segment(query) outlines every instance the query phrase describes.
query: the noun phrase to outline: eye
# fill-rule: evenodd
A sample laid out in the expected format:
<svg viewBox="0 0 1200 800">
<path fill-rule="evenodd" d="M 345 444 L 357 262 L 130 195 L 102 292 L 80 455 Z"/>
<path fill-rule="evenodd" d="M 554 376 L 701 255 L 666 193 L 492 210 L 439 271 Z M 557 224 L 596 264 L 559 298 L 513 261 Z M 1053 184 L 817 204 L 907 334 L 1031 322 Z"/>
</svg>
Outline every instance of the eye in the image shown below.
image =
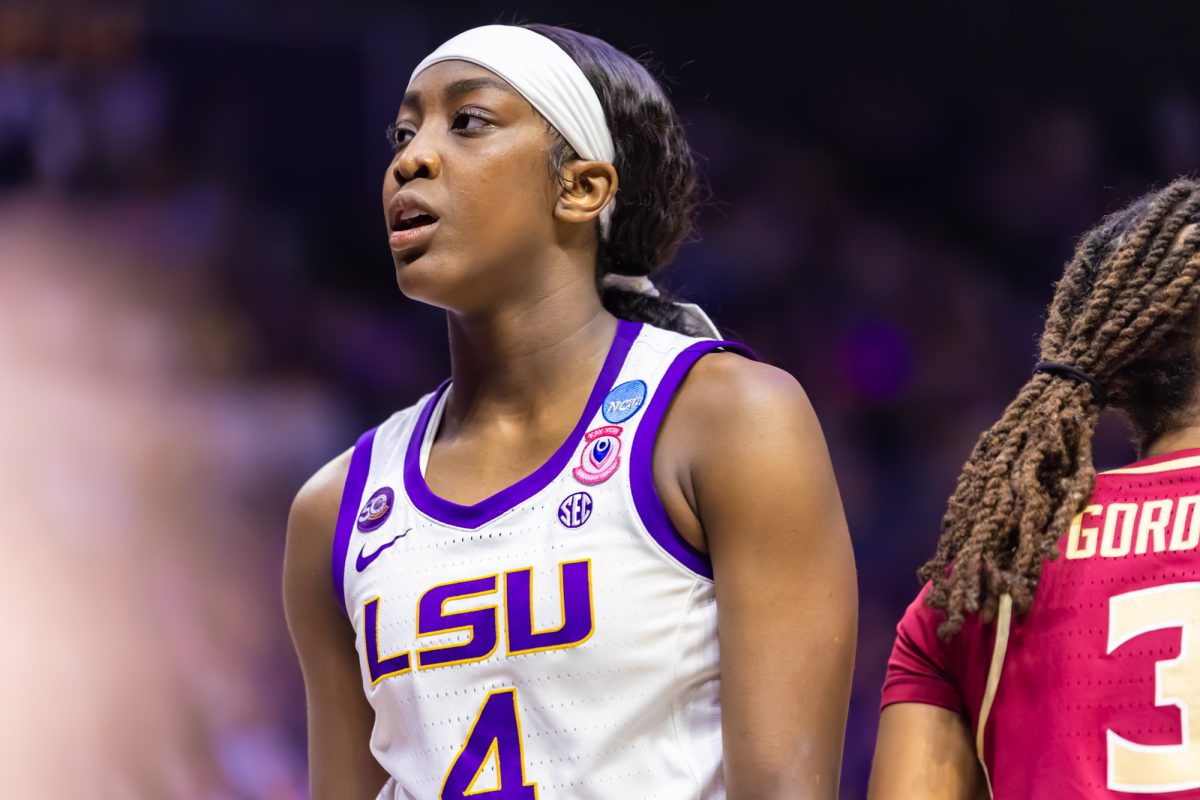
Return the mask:
<svg viewBox="0 0 1200 800">
<path fill-rule="evenodd" d="M 411 139 L 416 134 L 412 130 L 398 123 L 393 123 L 387 126 L 385 135 L 393 150 L 397 151 L 403 148 Z"/>
<path fill-rule="evenodd" d="M 458 111 L 454 116 L 451 127 L 452 130 L 471 132 L 478 132 L 492 125 L 488 118 L 483 112 L 478 109 L 472 108 L 465 108 Z"/>
</svg>

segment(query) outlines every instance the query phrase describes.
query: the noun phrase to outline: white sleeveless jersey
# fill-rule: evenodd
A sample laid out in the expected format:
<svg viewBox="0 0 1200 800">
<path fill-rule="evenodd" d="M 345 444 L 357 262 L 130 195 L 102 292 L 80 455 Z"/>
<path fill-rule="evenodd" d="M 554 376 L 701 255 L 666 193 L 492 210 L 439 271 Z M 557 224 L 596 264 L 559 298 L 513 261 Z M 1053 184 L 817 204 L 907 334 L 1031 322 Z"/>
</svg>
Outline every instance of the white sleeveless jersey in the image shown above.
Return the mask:
<svg viewBox="0 0 1200 800">
<path fill-rule="evenodd" d="M 710 562 L 675 531 L 653 487 L 651 459 L 655 438 L 672 396 L 695 360 L 719 347 L 747 352 L 740 344 L 698 339 L 622 320 L 584 412 L 566 443 L 535 473 L 473 506 L 458 505 L 434 495 L 423 480 L 424 466 L 447 396 L 447 385 L 360 437 L 353 453 L 336 528 L 333 558 L 335 593 L 354 624 L 365 693 L 376 713 L 371 752 L 392 777 L 381 795 L 389 800 L 468 797 L 495 800 L 724 798 L 715 597 Z"/>
</svg>

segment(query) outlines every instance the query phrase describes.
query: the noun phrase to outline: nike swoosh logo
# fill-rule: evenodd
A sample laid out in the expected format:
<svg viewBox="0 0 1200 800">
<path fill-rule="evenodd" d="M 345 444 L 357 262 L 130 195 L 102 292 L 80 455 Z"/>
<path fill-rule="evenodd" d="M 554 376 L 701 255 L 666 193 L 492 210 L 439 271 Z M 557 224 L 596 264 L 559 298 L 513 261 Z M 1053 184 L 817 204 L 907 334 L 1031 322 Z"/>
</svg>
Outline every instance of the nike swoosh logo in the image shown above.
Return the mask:
<svg viewBox="0 0 1200 800">
<path fill-rule="evenodd" d="M 361 548 L 359 553 L 356 558 L 356 570 L 360 573 L 364 571 L 373 561 L 377 559 L 382 552 L 394 545 L 399 539 L 405 537 L 411 528 L 398 535 L 389 542 L 380 546 L 373 552 L 369 555 L 365 555 L 365 545 Z"/>
</svg>

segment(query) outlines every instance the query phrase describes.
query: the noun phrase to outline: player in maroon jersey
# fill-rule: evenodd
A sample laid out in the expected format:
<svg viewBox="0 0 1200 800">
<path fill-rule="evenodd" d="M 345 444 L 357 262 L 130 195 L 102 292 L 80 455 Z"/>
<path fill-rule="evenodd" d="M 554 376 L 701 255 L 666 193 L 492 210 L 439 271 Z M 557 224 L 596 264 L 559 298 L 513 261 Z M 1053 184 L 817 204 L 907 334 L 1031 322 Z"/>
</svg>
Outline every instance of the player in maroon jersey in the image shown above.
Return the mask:
<svg viewBox="0 0 1200 800">
<path fill-rule="evenodd" d="M 1040 344 L 1041 362 L 998 422 L 979 439 L 948 506 L 936 555 L 920 572 L 927 584 L 901 620 L 883 691 L 883 707 L 870 798 L 994 798 L 1008 800 L 1129 797 L 1200 798 L 1200 261 L 1200 181 L 1180 180 L 1111 216 L 1083 237 L 1054 294 Z M 1091 434 L 1105 404 L 1123 413 L 1132 426 L 1144 460 L 1097 476 L 1091 464 Z"/>
</svg>

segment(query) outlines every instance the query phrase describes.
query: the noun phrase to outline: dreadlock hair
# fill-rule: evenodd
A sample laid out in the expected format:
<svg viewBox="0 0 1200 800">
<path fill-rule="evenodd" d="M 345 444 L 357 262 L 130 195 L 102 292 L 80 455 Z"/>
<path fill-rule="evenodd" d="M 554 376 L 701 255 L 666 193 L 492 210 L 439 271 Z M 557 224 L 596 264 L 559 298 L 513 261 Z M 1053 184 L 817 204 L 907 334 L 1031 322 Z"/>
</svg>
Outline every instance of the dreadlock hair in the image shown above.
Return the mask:
<svg viewBox="0 0 1200 800">
<path fill-rule="evenodd" d="M 598 94 L 615 147 L 614 165 L 621 183 L 608 235 L 598 243 L 595 281 L 605 309 L 621 319 L 643 322 L 689 334 L 703 333 L 692 327 L 686 314 L 666 295 L 655 297 L 601 284 L 605 273 L 645 277 L 670 263 L 694 229 L 695 216 L 700 205 L 700 183 L 697 167 L 681 122 L 665 91 L 641 62 L 600 39 L 565 28 L 527 23 L 526 27 L 558 44 L 577 64 Z M 559 181 L 563 164 L 579 157 L 561 136 L 551 154 L 551 170 Z"/>
<path fill-rule="evenodd" d="M 1200 303 L 1200 225 L 1200 182 L 1182 178 L 1111 215 L 1083 236 L 1057 285 L 1040 342 L 1040 360 L 1066 363 L 1093 377 L 1113 405 L 1128 417 L 1142 448 L 1178 423 L 1192 403 L 1200 367 L 1195 329 Z M 1065 375 L 1036 372 L 1020 390 L 999 420 L 981 436 L 964 466 L 944 516 L 936 554 L 919 571 L 922 580 L 933 582 L 926 603 L 947 613 L 938 634 L 947 639 L 961 629 L 965 612 L 981 612 L 987 620 L 994 615 L 1001 595 L 1010 594 L 1015 612 L 1024 613 L 1031 606 L 1045 560 L 1058 557 L 1057 543 L 1094 488 L 1091 439 L 1101 408 L 1090 384 Z"/>
</svg>

